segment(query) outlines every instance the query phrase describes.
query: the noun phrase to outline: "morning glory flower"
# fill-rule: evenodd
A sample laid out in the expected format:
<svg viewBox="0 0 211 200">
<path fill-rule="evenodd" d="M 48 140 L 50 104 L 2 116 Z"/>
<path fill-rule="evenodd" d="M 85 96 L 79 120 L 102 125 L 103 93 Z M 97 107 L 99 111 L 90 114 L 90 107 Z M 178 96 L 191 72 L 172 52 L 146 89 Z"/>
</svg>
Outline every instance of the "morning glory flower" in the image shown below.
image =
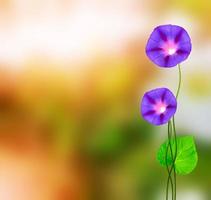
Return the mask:
<svg viewBox="0 0 211 200">
<path fill-rule="evenodd" d="M 141 106 L 141 113 L 144 119 L 150 123 L 157 126 L 160 125 L 167 123 L 175 113 L 177 108 L 177 103 L 176 98 L 172 92 L 169 89 L 165 88 L 158 88 L 149 91 L 145 93 L 142 99 Z"/>
<path fill-rule="evenodd" d="M 191 51 L 192 46 L 190 37 L 185 29 L 179 26 L 175 25 L 162 25 L 157 27 L 156 27 L 151 34 L 148 40 L 146 47 L 146 53 L 150 60 L 157 65 L 161 67 L 173 67 L 187 59 Z"/>
</svg>

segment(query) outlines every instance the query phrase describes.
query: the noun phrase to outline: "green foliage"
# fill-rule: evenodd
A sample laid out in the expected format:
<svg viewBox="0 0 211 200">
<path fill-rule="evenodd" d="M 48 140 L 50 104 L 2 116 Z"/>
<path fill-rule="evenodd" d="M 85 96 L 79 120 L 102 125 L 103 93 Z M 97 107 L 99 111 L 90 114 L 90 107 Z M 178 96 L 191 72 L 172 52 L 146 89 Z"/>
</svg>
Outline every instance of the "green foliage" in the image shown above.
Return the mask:
<svg viewBox="0 0 211 200">
<path fill-rule="evenodd" d="M 143 146 L 148 141 L 149 141 L 152 136 L 152 129 L 153 127 L 145 123 L 137 117 L 138 118 L 126 120 L 119 120 L 114 118 L 110 118 L 100 121 L 94 130 L 93 129 L 93 134 L 90 134 L 87 140 L 87 144 L 86 149 L 89 155 L 94 158 L 98 160 L 103 160 L 110 161 L 119 159 L 127 154 L 134 148 L 137 146 Z"/>
<path fill-rule="evenodd" d="M 181 175 L 185 175 L 191 173 L 194 169 L 196 166 L 198 161 L 198 157 L 195 145 L 194 138 L 191 136 L 182 136 L 177 138 L 177 155 L 175 161 L 175 165 L 176 173 Z M 172 158 L 171 151 L 168 139 L 166 142 L 162 144 L 159 150 L 157 155 L 157 159 L 160 163 L 162 166 L 166 167 L 166 163 L 169 166 L 173 164 L 173 162 L 174 158 Z M 176 146 L 175 139 L 171 139 L 170 142 L 172 148 L 172 152 L 173 156 L 174 157 L 176 150 Z"/>
</svg>

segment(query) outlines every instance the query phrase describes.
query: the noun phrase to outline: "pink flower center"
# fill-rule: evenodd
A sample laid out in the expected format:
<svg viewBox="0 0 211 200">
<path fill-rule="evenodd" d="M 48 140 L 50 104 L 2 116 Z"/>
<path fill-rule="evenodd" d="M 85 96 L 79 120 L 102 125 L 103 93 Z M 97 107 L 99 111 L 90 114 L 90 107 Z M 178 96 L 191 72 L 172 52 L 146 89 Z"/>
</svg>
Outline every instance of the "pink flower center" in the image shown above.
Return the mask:
<svg viewBox="0 0 211 200">
<path fill-rule="evenodd" d="M 163 48 L 165 52 L 166 55 L 174 55 L 175 54 L 177 50 L 177 46 L 174 42 L 168 41 L 168 42 L 164 44 Z"/>
<path fill-rule="evenodd" d="M 158 102 L 155 106 L 154 108 L 157 114 L 163 114 L 166 110 L 167 107 L 165 103 L 161 102 Z"/>
</svg>

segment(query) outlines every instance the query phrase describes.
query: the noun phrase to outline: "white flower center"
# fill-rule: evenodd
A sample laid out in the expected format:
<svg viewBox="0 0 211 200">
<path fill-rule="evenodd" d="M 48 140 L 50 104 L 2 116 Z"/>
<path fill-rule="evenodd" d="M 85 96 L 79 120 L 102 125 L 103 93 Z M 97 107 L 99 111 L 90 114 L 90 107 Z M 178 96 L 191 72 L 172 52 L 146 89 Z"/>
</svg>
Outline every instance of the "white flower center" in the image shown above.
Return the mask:
<svg viewBox="0 0 211 200">
<path fill-rule="evenodd" d="M 161 106 L 159 110 L 159 111 L 161 114 L 165 112 L 166 111 L 166 107 L 165 106 Z"/>
<path fill-rule="evenodd" d="M 167 52 L 168 52 L 168 55 L 172 55 L 175 54 L 176 50 L 175 48 L 169 48 Z"/>
</svg>

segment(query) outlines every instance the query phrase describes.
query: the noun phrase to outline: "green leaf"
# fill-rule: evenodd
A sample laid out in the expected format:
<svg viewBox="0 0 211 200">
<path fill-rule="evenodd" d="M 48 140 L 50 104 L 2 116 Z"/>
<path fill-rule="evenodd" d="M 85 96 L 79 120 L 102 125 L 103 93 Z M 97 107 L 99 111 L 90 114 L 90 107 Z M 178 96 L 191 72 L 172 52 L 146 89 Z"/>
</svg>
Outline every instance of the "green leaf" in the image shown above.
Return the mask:
<svg viewBox="0 0 211 200">
<path fill-rule="evenodd" d="M 194 140 L 195 139 L 191 136 L 179 136 L 181 137 L 177 137 L 177 154 L 175 162 L 175 167 L 177 175 L 178 174 L 184 175 L 188 174 L 192 172 L 196 166 L 198 161 L 198 157 Z M 169 144 L 169 140 L 162 144 L 157 154 L 157 159 L 160 163 L 162 166 L 166 167 L 166 163 L 169 166 L 173 164 L 173 160 L 176 150 L 176 144 L 174 139 L 171 139 L 172 153 L 171 155 L 171 148 L 167 145 Z M 173 153 L 173 157 L 172 159 L 172 155 Z M 168 148 L 168 153 L 167 151 Z"/>
</svg>

